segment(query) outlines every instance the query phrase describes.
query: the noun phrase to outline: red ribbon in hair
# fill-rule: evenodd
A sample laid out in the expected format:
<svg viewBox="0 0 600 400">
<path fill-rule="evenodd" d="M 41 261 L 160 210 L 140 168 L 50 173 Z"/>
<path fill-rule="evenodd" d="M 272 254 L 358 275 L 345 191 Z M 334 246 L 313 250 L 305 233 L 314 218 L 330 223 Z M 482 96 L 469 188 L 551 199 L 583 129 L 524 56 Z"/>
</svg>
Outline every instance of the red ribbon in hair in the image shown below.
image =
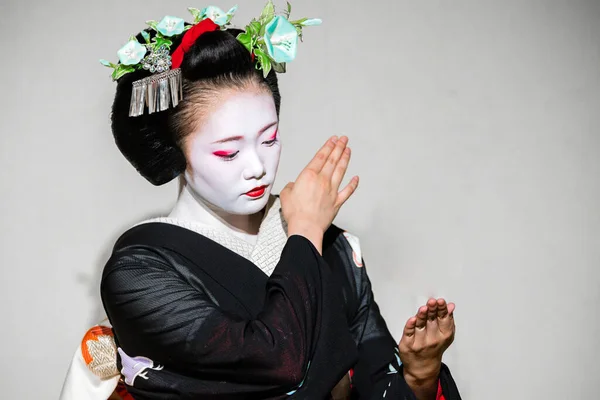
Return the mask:
<svg viewBox="0 0 600 400">
<path fill-rule="evenodd" d="M 197 39 L 204 33 L 218 30 L 219 26 L 210 19 L 206 18 L 194 26 L 185 33 L 179 46 L 175 50 L 171 56 L 172 62 L 172 69 L 180 68 L 184 56 L 190 49 Z"/>
</svg>

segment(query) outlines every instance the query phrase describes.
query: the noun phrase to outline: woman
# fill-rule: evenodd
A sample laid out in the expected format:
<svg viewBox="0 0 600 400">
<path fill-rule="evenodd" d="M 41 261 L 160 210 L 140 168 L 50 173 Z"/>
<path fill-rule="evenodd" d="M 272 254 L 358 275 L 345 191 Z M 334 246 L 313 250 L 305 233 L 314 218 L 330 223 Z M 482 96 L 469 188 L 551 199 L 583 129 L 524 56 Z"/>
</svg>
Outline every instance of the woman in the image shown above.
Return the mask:
<svg viewBox="0 0 600 400">
<path fill-rule="evenodd" d="M 271 1 L 260 16 L 243 30 L 225 29 L 235 8 L 226 13 L 211 6 L 201 11 L 192 9 L 196 22 L 184 29 L 181 19 L 166 17 L 120 50 L 120 65 L 110 65 L 118 82 L 111 124 L 119 150 L 147 180 L 159 186 L 179 176 L 183 183 L 179 199 L 168 217 L 144 221 L 121 235 L 104 270 L 101 285 L 102 300 L 114 333 L 115 363 L 110 356 L 111 330 L 96 330 L 95 336 L 85 339 L 81 358 L 106 377 L 118 370 L 123 385 L 112 396 L 132 396 L 136 399 L 284 399 L 356 398 L 361 399 L 460 399 L 459 393 L 446 366 L 440 360 L 454 337 L 453 305 L 433 298 L 407 322 L 400 344 L 396 345 L 375 302 L 357 238 L 331 224 L 337 213 L 359 184 L 356 177 L 339 191 L 350 157 L 347 137 L 329 139 L 293 183 L 288 184 L 278 197 L 271 194 L 281 151 L 279 124 L 280 96 L 276 76 L 295 55 L 296 34 L 317 20 L 288 21 L 289 9 L 285 16 L 275 16 Z M 113 391 L 117 378 L 88 386 Z M 63 391 L 63 399 L 74 395 L 72 371 Z M 171 69 L 160 71 L 159 66 L 170 64 Z M 144 50 L 132 42 L 146 43 Z M 98 350 L 103 343 L 107 352 Z"/>
</svg>

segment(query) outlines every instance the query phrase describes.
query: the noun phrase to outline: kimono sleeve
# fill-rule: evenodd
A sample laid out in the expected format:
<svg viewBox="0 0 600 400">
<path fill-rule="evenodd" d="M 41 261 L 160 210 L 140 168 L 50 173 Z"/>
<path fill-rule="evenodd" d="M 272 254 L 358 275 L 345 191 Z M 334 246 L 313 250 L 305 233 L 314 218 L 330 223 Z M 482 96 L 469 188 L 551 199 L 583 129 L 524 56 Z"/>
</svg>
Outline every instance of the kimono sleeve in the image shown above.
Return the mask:
<svg viewBox="0 0 600 400">
<path fill-rule="evenodd" d="M 358 308 L 351 325 L 351 329 L 358 346 L 359 359 L 352 372 L 352 380 L 353 388 L 358 394 L 358 399 L 378 399 L 405 400 L 416 399 L 414 394 L 403 378 L 402 365 L 399 355 L 398 345 L 391 334 L 376 302 L 364 260 L 362 256 L 358 239 L 347 233 L 343 233 L 351 249 L 354 266 L 354 275 L 358 292 Z M 460 396 L 447 366 L 443 364 L 439 379 L 437 400 L 460 400 Z"/>
<path fill-rule="evenodd" d="M 305 375 L 313 347 L 319 335 L 319 319 L 322 284 L 322 258 L 309 241 L 301 236 L 291 236 L 284 249 L 279 263 L 268 281 L 264 308 L 254 320 L 246 320 L 222 311 L 208 292 L 202 292 L 188 283 L 170 266 L 167 255 L 154 248 L 140 246 L 130 247 L 114 254 L 103 276 L 101 287 L 102 300 L 114 330 L 118 345 L 123 347 L 126 352 L 159 362 L 172 371 L 209 382 L 225 382 L 242 387 L 251 387 L 254 393 L 275 388 L 297 388 Z"/>
<path fill-rule="evenodd" d="M 107 400 L 115 390 L 119 382 L 119 375 L 116 369 L 113 374 L 109 365 L 114 364 L 110 355 L 111 345 L 110 340 L 105 340 L 109 335 L 104 336 L 96 335 L 97 332 L 104 333 L 109 331 L 102 332 L 102 327 L 97 326 L 89 330 L 84 337 L 81 344 L 77 348 L 70 365 L 58 400 L 78 400 L 82 399 L 97 400 Z M 101 361 L 107 359 L 111 362 L 102 364 Z M 90 338 L 90 332 L 95 336 Z M 89 346 L 94 346 L 91 352 Z M 102 342 L 108 342 L 108 345 Z M 109 369 L 109 373 L 105 372 Z"/>
</svg>

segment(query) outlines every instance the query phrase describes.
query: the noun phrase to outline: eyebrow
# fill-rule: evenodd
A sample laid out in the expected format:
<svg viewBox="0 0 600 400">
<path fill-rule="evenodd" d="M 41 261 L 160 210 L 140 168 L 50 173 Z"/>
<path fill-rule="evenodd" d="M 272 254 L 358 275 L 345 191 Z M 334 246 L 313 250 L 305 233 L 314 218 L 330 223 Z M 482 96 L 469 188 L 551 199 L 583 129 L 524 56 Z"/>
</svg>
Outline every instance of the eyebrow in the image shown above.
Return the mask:
<svg viewBox="0 0 600 400">
<path fill-rule="evenodd" d="M 213 144 L 228 143 L 226 142 L 238 141 L 243 139 L 243 136 L 232 136 L 234 137 L 230 137 L 219 140 L 212 142 Z"/>
<path fill-rule="evenodd" d="M 241 140 L 245 137 L 237 135 L 239 136 L 234 136 L 222 139 L 212 142 L 212 144 L 219 144 Z M 266 126 L 259 130 L 258 135 L 259 136 L 266 131 L 277 124 L 278 124 L 279 121 L 275 121 L 266 125 Z"/>
</svg>

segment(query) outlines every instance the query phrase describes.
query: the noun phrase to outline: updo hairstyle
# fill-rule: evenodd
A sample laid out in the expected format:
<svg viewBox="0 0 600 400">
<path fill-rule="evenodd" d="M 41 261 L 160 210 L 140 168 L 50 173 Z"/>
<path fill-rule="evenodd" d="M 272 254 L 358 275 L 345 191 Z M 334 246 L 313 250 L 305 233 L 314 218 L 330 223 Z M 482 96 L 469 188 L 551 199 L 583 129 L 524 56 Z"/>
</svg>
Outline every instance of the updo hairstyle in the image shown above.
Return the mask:
<svg viewBox="0 0 600 400">
<path fill-rule="evenodd" d="M 257 69 L 250 53 L 235 37 L 244 31 L 237 29 L 228 29 L 203 33 L 185 55 L 181 67 L 183 82 L 183 98 L 177 107 L 151 114 L 146 113 L 136 117 L 129 117 L 129 109 L 133 82 L 151 75 L 150 71 L 140 70 L 126 74 L 118 80 L 115 98 L 112 106 L 111 125 L 114 138 L 119 150 L 141 175 L 154 185 L 163 185 L 183 173 L 187 165 L 182 146 L 184 138 L 193 131 L 202 117 L 210 111 L 211 100 L 217 98 L 220 92 L 231 89 L 244 90 L 254 87 L 264 88 L 268 92 L 272 93 L 278 116 L 281 102 L 276 73 L 272 70 L 265 79 L 262 72 Z M 177 48 L 183 35 L 173 39 L 170 49 L 171 53 Z M 141 43 L 145 43 L 142 35 L 138 33 L 137 40 Z M 146 30 L 150 37 L 154 35 L 154 30 Z"/>
</svg>

